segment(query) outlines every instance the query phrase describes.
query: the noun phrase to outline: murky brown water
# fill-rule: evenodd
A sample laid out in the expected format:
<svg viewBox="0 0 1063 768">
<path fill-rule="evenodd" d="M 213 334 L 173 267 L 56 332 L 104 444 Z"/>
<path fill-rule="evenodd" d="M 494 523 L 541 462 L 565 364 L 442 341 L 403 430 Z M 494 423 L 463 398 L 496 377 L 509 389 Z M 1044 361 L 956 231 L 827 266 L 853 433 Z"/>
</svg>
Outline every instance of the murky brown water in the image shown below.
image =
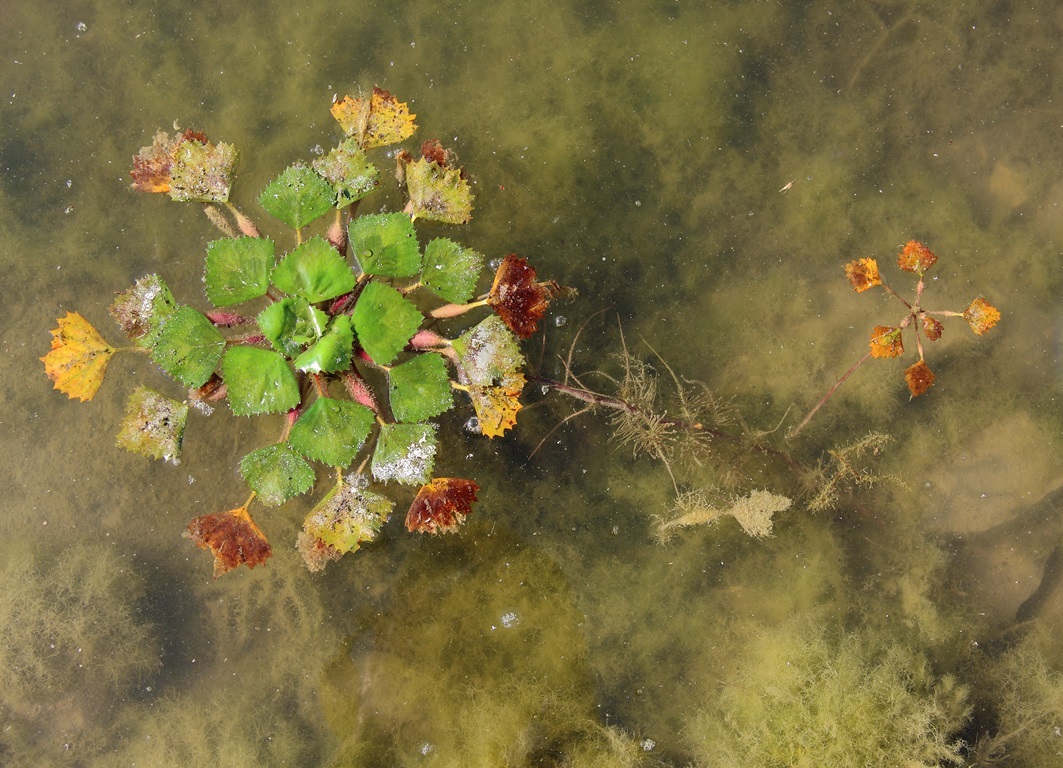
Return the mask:
<svg viewBox="0 0 1063 768">
<path fill-rule="evenodd" d="M 1050 2 L 959 8 L 947 3 L 553 3 L 474 2 L 323 4 L 254 3 L 239 10 L 172 3 L 68 3 L 57 11 L 19 0 L 0 3 L 0 264 L 3 270 L 0 515 L 0 763 L 8 765 L 894 765 L 1063 763 L 1059 594 L 1047 587 L 1015 622 L 1063 534 L 1060 369 L 1063 111 L 1056 98 L 1063 13 Z M 339 137 L 327 108 L 336 94 L 386 86 L 418 113 L 419 139 L 438 137 L 457 151 L 476 183 L 476 218 L 456 236 L 492 257 L 515 251 L 581 296 L 554 308 L 545 337 L 524 350 L 547 377 L 588 317 L 572 360 L 587 386 L 610 387 L 594 368 L 620 376 L 618 323 L 634 358 L 698 382 L 737 406 L 728 430 L 745 448 L 713 444 L 734 465 L 666 466 L 611 440 L 608 412 L 582 415 L 541 441 L 573 405 L 531 391 L 514 433 L 492 443 L 461 432 L 462 415 L 444 423 L 447 471 L 476 476 L 483 490 L 461 535 L 435 539 L 406 535 L 397 514 L 379 542 L 310 576 L 292 545 L 311 498 L 256 514 L 276 550 L 268 566 L 211 580 L 210 556 L 179 537 L 188 520 L 244 501 L 237 460 L 277 436 L 272 420 L 192 416 L 181 465 L 154 464 L 112 446 L 127 395 L 141 382 L 180 397 L 180 391 L 141 357 L 116 357 L 100 395 L 83 405 L 52 391 L 39 365 L 57 316 L 76 309 L 117 343 L 107 305 L 142 274 L 160 272 L 180 298 L 203 307 L 202 255 L 214 232 L 199 210 L 128 191 L 130 156 L 176 120 L 242 149 L 235 201 L 258 218 L 257 191 L 283 167 Z M 853 258 L 877 257 L 886 281 L 907 297 L 913 285 L 893 264 L 908 239 L 925 241 L 941 259 L 928 276 L 925 306 L 959 311 L 983 295 L 1005 314 L 998 328 L 978 338 L 956 317 L 925 351 L 937 383 L 911 403 L 902 376 L 918 353 L 864 365 L 795 440 L 785 433 L 865 351 L 871 327 L 899 322 L 904 310 L 878 290 L 854 294 L 840 266 Z M 761 488 L 795 497 L 767 540 L 750 540 L 730 518 L 655 543 L 655 518 L 671 517 L 677 488 L 735 498 Z M 802 480 L 777 450 L 806 470 L 872 430 L 893 437 L 881 455 L 857 463 L 883 481 L 842 495 L 833 511 L 810 513 Z"/>
</svg>

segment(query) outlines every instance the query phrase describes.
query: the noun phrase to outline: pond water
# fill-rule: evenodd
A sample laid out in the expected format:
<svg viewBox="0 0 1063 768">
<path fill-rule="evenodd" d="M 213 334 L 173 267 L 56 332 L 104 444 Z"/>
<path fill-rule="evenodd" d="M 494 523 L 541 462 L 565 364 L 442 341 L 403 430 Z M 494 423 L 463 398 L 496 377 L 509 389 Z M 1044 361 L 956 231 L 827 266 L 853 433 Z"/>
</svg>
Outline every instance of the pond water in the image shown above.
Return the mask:
<svg viewBox="0 0 1063 768">
<path fill-rule="evenodd" d="M 777 2 L 615 2 L 252 3 L 236 6 L 75 1 L 54 9 L 16 0 L 4 3 L 0 68 L 0 264 L 6 277 L 0 375 L 0 564 L 0 764 L 15 766 L 502 766 L 1063 765 L 1063 601 L 1058 590 L 1063 532 L 1062 375 L 1063 108 L 1053 90 L 1063 74 L 1063 12 L 1055 3 Z M 673 419 L 683 415 L 678 388 L 702 426 L 694 452 L 642 440 L 607 407 L 570 418 L 584 403 L 529 385 L 516 429 L 495 441 L 464 433 L 465 407 L 442 417 L 437 473 L 477 478 L 480 500 L 458 535 L 409 535 L 396 512 L 377 541 L 311 575 L 293 545 L 303 519 L 330 483 L 322 469 L 315 494 L 253 512 L 275 550 L 267 565 L 212 578 L 210 555 L 180 537 L 191 518 L 236 507 L 247 497 L 236 465 L 247 452 L 275 441 L 284 417 L 191 416 L 180 465 L 149 461 L 113 446 L 128 394 L 142 383 L 181 398 L 183 391 L 140 355 L 117 355 L 97 397 L 79 404 L 52 390 L 40 366 L 57 317 L 77 310 L 118 345 L 108 305 L 143 274 L 161 273 L 179 299 L 205 309 L 201 259 L 215 232 L 198 207 L 128 190 L 130 159 L 160 129 L 191 126 L 242 151 L 234 202 L 262 222 L 257 192 L 284 167 L 338 141 L 333 99 L 386 87 L 417 113 L 418 135 L 455 149 L 475 185 L 474 220 L 460 229 L 424 224 L 420 241 L 445 233 L 495 258 L 514 251 L 580 296 L 553 304 L 539 334 L 523 344 L 530 371 L 615 395 L 618 387 Z M 898 324 L 908 310 L 880 288 L 854 293 L 842 265 L 875 257 L 885 281 L 910 302 L 918 279 L 895 264 L 907 241 L 921 240 L 939 256 L 925 278 L 924 308 L 962 312 L 979 296 L 1002 310 L 1000 325 L 979 337 L 957 316 L 922 351 L 937 380 L 926 394 L 910 399 L 904 373 L 920 356 L 909 328 L 903 356 L 863 364 L 796 436 L 793 427 L 865 352 L 874 326 Z M 712 509 L 763 510 L 764 490 L 792 500 L 765 537 L 749 537 L 733 517 L 662 530 L 662 522 Z M 370 207 L 401 210 L 401 194 L 387 182 Z M 404 510 L 413 491 L 393 484 L 384 490 Z"/>
</svg>

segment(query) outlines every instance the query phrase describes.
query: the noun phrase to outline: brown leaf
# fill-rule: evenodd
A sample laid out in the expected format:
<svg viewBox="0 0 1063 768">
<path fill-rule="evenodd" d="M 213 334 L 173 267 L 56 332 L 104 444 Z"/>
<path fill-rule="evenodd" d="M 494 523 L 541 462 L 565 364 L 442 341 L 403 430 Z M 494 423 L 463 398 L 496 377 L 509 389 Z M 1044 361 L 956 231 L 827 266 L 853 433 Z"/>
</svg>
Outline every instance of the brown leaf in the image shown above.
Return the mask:
<svg viewBox="0 0 1063 768">
<path fill-rule="evenodd" d="M 924 331 L 928 339 L 932 341 L 936 341 L 941 337 L 944 327 L 942 323 L 934 318 L 927 316 L 923 317 L 923 323 Z"/>
<path fill-rule="evenodd" d="M 101 385 L 110 359 L 115 352 L 84 317 L 77 313 L 69 312 L 65 317 L 58 319 L 58 327 L 50 332 L 53 336 L 51 351 L 39 359 L 45 364 L 46 375 L 55 383 L 54 388 L 64 393 L 71 399 L 77 398 L 83 401 L 91 400 Z"/>
<path fill-rule="evenodd" d="M 245 505 L 228 511 L 199 517 L 190 522 L 183 535 L 201 548 L 210 549 L 214 556 L 214 579 L 242 564 L 246 564 L 250 568 L 263 563 L 272 553 L 271 547 L 264 535 L 251 518 Z"/>
<path fill-rule="evenodd" d="M 487 301 L 511 330 L 521 339 L 527 338 L 535 332 L 539 321 L 548 309 L 556 284 L 536 282 L 536 271 L 525 259 L 510 253 L 503 260 L 497 270 Z"/>
<path fill-rule="evenodd" d="M 455 161 L 454 153 L 450 150 L 446 150 L 438 139 L 431 139 L 422 143 L 421 150 L 421 156 L 430 162 L 435 163 L 442 167 L 446 167 Z"/>
<path fill-rule="evenodd" d="M 920 242 L 911 239 L 905 246 L 898 258 L 898 266 L 903 270 L 915 273 L 921 276 L 937 261 L 936 255 Z"/>
<path fill-rule="evenodd" d="M 874 286 L 882 284 L 876 259 L 870 258 L 865 258 L 847 263 L 844 268 L 848 279 L 853 288 L 858 292 L 863 292 Z"/>
<path fill-rule="evenodd" d="M 972 302 L 968 309 L 964 311 L 963 316 L 976 334 L 982 335 L 995 326 L 1000 319 L 1001 312 L 991 305 L 983 298 L 979 297 Z"/>
<path fill-rule="evenodd" d="M 478 485 L 474 481 L 458 478 L 435 478 L 420 489 L 409 510 L 406 519 L 407 530 L 433 534 L 455 532 L 468 514 L 472 512 L 471 505 L 477 498 Z"/>
<path fill-rule="evenodd" d="M 923 394 L 933 384 L 936 377 L 926 364 L 924 360 L 920 359 L 906 370 L 905 375 L 906 382 L 913 398 Z"/>
<path fill-rule="evenodd" d="M 872 333 L 870 341 L 870 351 L 872 356 L 879 359 L 897 357 L 903 353 L 902 329 L 898 327 L 876 326 Z"/>
</svg>

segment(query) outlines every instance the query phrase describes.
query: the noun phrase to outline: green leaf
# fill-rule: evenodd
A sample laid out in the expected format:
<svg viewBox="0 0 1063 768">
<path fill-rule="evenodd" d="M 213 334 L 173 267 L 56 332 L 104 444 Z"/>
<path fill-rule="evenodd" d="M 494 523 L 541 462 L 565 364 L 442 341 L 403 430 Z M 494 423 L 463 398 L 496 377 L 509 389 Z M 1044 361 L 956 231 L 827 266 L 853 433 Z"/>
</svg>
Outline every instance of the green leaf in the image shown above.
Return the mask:
<svg viewBox="0 0 1063 768">
<path fill-rule="evenodd" d="M 308 345 L 324 335 L 328 322 L 328 314 L 312 306 L 302 297 L 287 297 L 266 307 L 257 317 L 259 327 L 263 334 L 272 344 L 277 351 L 288 357 L 295 357 Z"/>
<path fill-rule="evenodd" d="M 345 467 L 353 461 L 375 422 L 374 414 L 370 409 L 358 403 L 326 397 L 319 397 L 296 421 L 289 435 L 289 441 L 293 448 L 309 458 L 336 467 Z"/>
<path fill-rule="evenodd" d="M 259 202 L 268 213 L 295 228 L 300 229 L 327 213 L 335 204 L 335 194 L 330 183 L 312 169 L 304 165 L 296 164 L 288 168 L 265 188 L 259 198 Z"/>
<path fill-rule="evenodd" d="M 390 401 L 392 412 L 398 422 L 410 422 L 423 421 L 443 413 L 453 406 L 453 393 L 445 361 L 440 354 L 428 352 L 421 354 L 391 369 L 389 373 Z"/>
<path fill-rule="evenodd" d="M 461 335 L 452 345 L 472 385 L 480 387 L 492 387 L 508 379 L 523 368 L 525 361 L 516 338 L 501 319 L 496 315 L 490 315 L 473 328 Z"/>
<path fill-rule="evenodd" d="M 394 503 L 385 497 L 367 490 L 367 480 L 360 475 L 337 483 L 331 491 L 317 504 L 304 521 L 303 532 L 312 539 L 336 550 L 336 556 L 358 550 L 361 543 L 374 540 L 383 524 L 391 514 Z M 311 570 L 320 570 L 324 565 L 322 557 L 303 551 Z"/>
<path fill-rule="evenodd" d="M 473 195 L 467 179 L 462 176 L 460 169 L 444 167 L 423 157 L 406 165 L 405 177 L 409 199 L 407 209 L 414 217 L 454 224 L 466 224 L 471 218 Z"/>
<path fill-rule="evenodd" d="M 219 239 L 208 244 L 207 251 L 205 280 L 208 299 L 216 306 L 221 307 L 235 304 L 265 295 L 269 285 L 269 277 L 274 258 L 274 244 L 269 238 L 244 237 Z"/>
<path fill-rule="evenodd" d="M 311 303 L 328 300 L 350 292 L 355 284 L 356 278 L 350 266 L 329 242 L 320 236 L 314 236 L 301 244 L 283 258 L 273 270 L 271 278 L 275 286 L 286 293 L 300 295 Z"/>
<path fill-rule="evenodd" d="M 422 323 L 423 317 L 420 311 L 394 288 L 380 283 L 370 282 L 359 297 L 352 314 L 355 330 L 362 346 L 373 361 L 380 365 L 388 365 L 407 344 Z"/>
<path fill-rule="evenodd" d="M 429 242 L 425 250 L 421 281 L 441 297 L 450 302 L 460 304 L 469 302 L 474 295 L 477 282 L 483 267 L 484 258 L 480 253 L 462 246 L 446 238 L 436 238 Z"/>
<path fill-rule="evenodd" d="M 310 373 L 328 373 L 345 370 L 351 366 L 354 338 L 350 317 L 346 315 L 339 315 L 333 319 L 331 325 L 321 339 L 295 359 L 294 366 L 299 370 Z"/>
<path fill-rule="evenodd" d="M 365 273 L 393 277 L 402 277 L 416 275 L 421 270 L 421 255 L 413 224 L 409 216 L 402 213 L 364 215 L 352 221 L 349 227 L 350 243 L 360 266 Z"/>
<path fill-rule="evenodd" d="M 132 393 L 127 404 L 126 415 L 122 420 L 117 438 L 117 445 L 125 450 L 157 459 L 164 459 L 178 464 L 189 407 L 184 403 L 174 400 L 146 387 L 141 386 Z"/>
<path fill-rule="evenodd" d="M 162 326 L 177 308 L 177 304 L 167 284 L 156 274 L 151 274 L 136 281 L 133 287 L 119 295 L 109 308 L 112 317 L 127 335 L 129 339 L 139 346 L 150 349 L 155 343 Z"/>
<path fill-rule="evenodd" d="M 368 195 L 378 184 L 379 171 L 370 161 L 356 139 L 352 137 L 344 140 L 326 156 L 316 159 L 312 164 L 313 168 L 331 184 L 336 195 L 336 207 L 341 208 Z"/>
<path fill-rule="evenodd" d="M 372 473 L 375 479 L 382 482 L 392 480 L 402 483 L 418 485 L 426 483 L 431 476 L 436 450 L 436 425 L 428 423 L 416 423 L 414 424 L 386 424 L 382 426 L 372 461 Z"/>
<path fill-rule="evenodd" d="M 152 357 L 161 368 L 187 387 L 199 387 L 210 378 L 224 350 L 225 340 L 207 317 L 188 306 L 181 306 L 166 320 L 159 332 L 152 350 Z"/>
<path fill-rule="evenodd" d="M 179 143 L 174 153 L 170 174 L 169 189 L 170 198 L 177 201 L 225 203 L 228 199 L 235 174 L 238 152 L 232 145 L 224 143 L 215 145 L 194 140 L 186 140 Z"/>
<path fill-rule="evenodd" d="M 222 376 L 227 388 L 228 399 L 233 413 L 237 415 L 247 415 L 285 412 L 295 407 L 300 401 L 299 388 L 293 372 L 285 358 L 277 352 L 260 348 L 240 345 L 232 347 L 226 352 L 222 362 Z"/>
<path fill-rule="evenodd" d="M 240 470 L 245 482 L 266 505 L 278 505 L 309 490 L 313 486 L 315 474 L 311 465 L 285 443 L 279 443 L 255 450 L 245 456 L 240 463 Z"/>
</svg>

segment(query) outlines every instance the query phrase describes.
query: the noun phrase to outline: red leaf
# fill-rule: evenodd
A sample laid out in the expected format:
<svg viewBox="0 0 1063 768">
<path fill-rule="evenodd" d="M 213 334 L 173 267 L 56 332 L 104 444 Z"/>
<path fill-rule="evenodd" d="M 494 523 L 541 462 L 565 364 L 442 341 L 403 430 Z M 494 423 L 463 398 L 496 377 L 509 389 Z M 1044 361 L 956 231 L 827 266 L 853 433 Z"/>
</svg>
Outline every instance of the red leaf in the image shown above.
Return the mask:
<svg viewBox="0 0 1063 768">
<path fill-rule="evenodd" d="M 536 271 L 526 260 L 514 254 L 509 254 L 504 258 L 497 271 L 487 301 L 511 330 L 521 339 L 527 338 L 535 332 L 538 322 L 547 310 L 554 291 L 550 284 L 536 282 Z"/>
<path fill-rule="evenodd" d="M 425 533 L 444 533 L 455 532 L 471 510 L 472 503 L 476 501 L 478 486 L 474 481 L 458 478 L 435 478 L 420 489 L 408 512 L 406 519 L 407 530 Z"/>
<path fill-rule="evenodd" d="M 251 518 L 245 505 L 229 511 L 198 517 L 191 521 L 183 534 L 201 548 L 210 549 L 214 556 L 214 579 L 244 563 L 250 568 L 263 563 L 272 555 L 271 547 L 264 535 Z"/>
</svg>

